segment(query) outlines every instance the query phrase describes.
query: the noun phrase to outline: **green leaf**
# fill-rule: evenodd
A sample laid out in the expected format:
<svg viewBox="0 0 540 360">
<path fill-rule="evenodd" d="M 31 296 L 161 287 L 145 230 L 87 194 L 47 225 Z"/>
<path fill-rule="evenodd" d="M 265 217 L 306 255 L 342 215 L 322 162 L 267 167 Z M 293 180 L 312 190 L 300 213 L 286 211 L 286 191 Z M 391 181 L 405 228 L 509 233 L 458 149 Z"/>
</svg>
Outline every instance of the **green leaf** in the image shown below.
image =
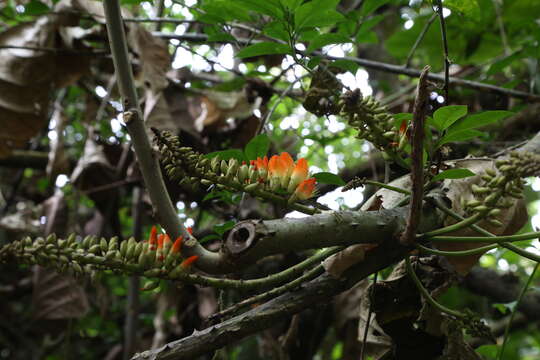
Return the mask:
<svg viewBox="0 0 540 360">
<path fill-rule="evenodd" d="M 450 132 L 442 138 L 441 138 L 437 144 L 436 148 L 438 148 L 443 145 L 450 142 L 463 141 L 469 140 L 473 138 L 477 137 L 483 134 L 482 132 L 475 130 L 468 129 L 466 130 L 451 132 Z"/>
<path fill-rule="evenodd" d="M 313 175 L 313 176 L 319 183 L 335 185 L 340 186 L 342 186 L 346 184 L 344 180 L 341 179 L 338 175 L 328 172 L 320 172 L 318 173 Z"/>
<path fill-rule="evenodd" d="M 345 70 L 350 72 L 354 75 L 358 69 L 359 65 L 355 62 L 350 60 L 344 59 L 339 59 L 332 62 L 331 65 Z"/>
<path fill-rule="evenodd" d="M 280 9 L 278 0 L 267 0 L 263 1 L 259 0 L 235 0 L 236 4 L 246 9 L 263 14 L 268 15 L 275 19 L 279 19 L 283 20 L 284 16 L 283 11 Z"/>
<path fill-rule="evenodd" d="M 356 35 L 356 42 L 365 43 L 378 43 L 378 38 L 376 34 L 372 29 L 376 25 L 385 18 L 385 15 L 378 15 L 374 16 L 367 20 L 362 22 L 358 31 Z"/>
<path fill-rule="evenodd" d="M 206 158 L 212 158 L 218 156 L 220 160 L 228 160 L 232 158 L 234 158 L 240 161 L 245 161 L 246 159 L 242 150 L 238 149 L 230 149 L 228 150 L 218 151 L 210 153 L 205 155 Z"/>
<path fill-rule="evenodd" d="M 237 40 L 231 35 L 227 33 L 217 33 L 208 36 L 207 42 L 233 42 Z"/>
<path fill-rule="evenodd" d="M 497 358 L 498 350 L 499 347 L 496 345 L 483 345 L 476 349 L 477 353 L 483 356 L 487 360 L 494 360 Z"/>
<path fill-rule="evenodd" d="M 494 111 L 488 111 L 471 115 L 465 118 L 455 122 L 449 129 L 449 132 L 460 131 L 468 129 L 473 129 L 501 120 L 514 114 L 513 112 L 501 110 Z"/>
<path fill-rule="evenodd" d="M 274 21 L 265 25 L 262 31 L 263 31 L 264 34 L 269 36 L 273 38 L 279 39 L 285 41 L 289 41 L 289 35 L 287 32 L 283 22 L 279 21 Z"/>
<path fill-rule="evenodd" d="M 382 6 L 389 2 L 391 0 L 364 0 L 362 6 L 360 13 L 362 16 L 366 16 L 372 13 Z"/>
<path fill-rule="evenodd" d="M 339 0 L 312 0 L 301 5 L 294 14 L 294 19 L 295 27 L 297 31 L 305 27 L 311 27 L 331 25 L 345 19 L 343 15 L 336 11 L 335 9 Z"/>
<path fill-rule="evenodd" d="M 269 149 L 270 145 L 270 140 L 266 134 L 260 134 L 251 139 L 245 148 L 244 152 L 247 160 L 254 160 L 258 157 L 264 157 L 267 153 Z"/>
<path fill-rule="evenodd" d="M 468 177 L 476 175 L 475 174 L 475 173 L 468 169 L 456 168 L 452 169 L 446 170 L 436 175 L 432 180 L 433 182 L 445 179 L 459 179 Z"/>
<path fill-rule="evenodd" d="M 459 119 L 467 114 L 467 105 L 451 105 L 442 107 L 436 110 L 433 115 L 434 124 L 437 129 L 441 131 L 446 129 Z"/>
<path fill-rule="evenodd" d="M 463 15 L 471 18 L 476 19 L 481 17 L 480 11 L 480 6 L 476 0 L 445 0 L 444 7 L 450 8 L 450 10 L 458 12 Z"/>
<path fill-rule="evenodd" d="M 236 55 L 236 57 L 241 58 L 253 57 L 256 56 L 274 54 L 282 54 L 291 53 L 290 49 L 288 45 L 272 42 L 261 42 L 246 47 L 240 50 Z"/>
<path fill-rule="evenodd" d="M 230 230 L 234 227 L 235 223 L 235 221 L 234 220 L 230 220 L 226 222 L 226 223 L 214 225 L 213 228 L 214 232 L 221 236 L 226 232 Z"/>
<path fill-rule="evenodd" d="M 525 54 L 521 52 L 517 52 L 498 61 L 492 64 L 486 74 L 489 76 L 497 73 L 501 71 L 506 67 L 510 65 L 516 60 L 518 60 L 526 56 L 525 55 Z"/>
<path fill-rule="evenodd" d="M 330 44 L 346 43 L 351 42 L 351 39 L 343 35 L 335 33 L 325 33 L 318 36 L 311 41 L 307 49 L 308 54 L 315 50 L 323 47 Z"/>
<path fill-rule="evenodd" d="M 32 0 L 32 1 L 25 5 L 25 9 L 24 14 L 33 16 L 40 15 L 44 14 L 50 11 L 49 7 L 44 3 L 41 1 L 36 0 Z"/>
<path fill-rule="evenodd" d="M 293 11 L 297 9 L 301 4 L 304 1 L 302 0 L 281 0 L 282 3 L 289 9 Z"/>
</svg>

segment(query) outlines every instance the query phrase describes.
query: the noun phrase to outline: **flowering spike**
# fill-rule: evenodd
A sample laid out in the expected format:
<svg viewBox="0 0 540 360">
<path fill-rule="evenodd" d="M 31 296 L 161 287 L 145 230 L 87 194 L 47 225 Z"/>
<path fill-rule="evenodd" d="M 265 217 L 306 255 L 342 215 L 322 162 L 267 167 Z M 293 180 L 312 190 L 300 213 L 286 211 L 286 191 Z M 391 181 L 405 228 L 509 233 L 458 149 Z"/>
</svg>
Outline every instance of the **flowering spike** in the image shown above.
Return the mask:
<svg viewBox="0 0 540 360">
<path fill-rule="evenodd" d="M 190 268 L 196 261 L 199 257 L 198 255 L 193 255 L 184 260 L 180 265 L 181 268 L 184 269 Z"/>
</svg>

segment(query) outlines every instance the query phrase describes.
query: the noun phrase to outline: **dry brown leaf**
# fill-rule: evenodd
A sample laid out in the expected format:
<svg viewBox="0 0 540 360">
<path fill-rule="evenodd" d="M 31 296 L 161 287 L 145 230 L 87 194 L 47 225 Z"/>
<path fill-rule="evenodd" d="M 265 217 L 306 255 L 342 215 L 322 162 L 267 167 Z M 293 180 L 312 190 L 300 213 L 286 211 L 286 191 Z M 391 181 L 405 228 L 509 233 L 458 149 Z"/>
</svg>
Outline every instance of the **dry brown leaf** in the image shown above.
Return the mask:
<svg viewBox="0 0 540 360">
<path fill-rule="evenodd" d="M 45 126 L 50 91 L 57 87 L 64 86 L 78 79 L 88 69 L 88 57 L 60 52 L 32 50 L 26 49 L 4 48 L 0 53 L 0 115 L 2 130 L 0 137 L 0 157 L 8 156 L 11 149 L 20 148 L 41 129 Z M 0 45 L 7 46 L 41 48 L 70 49 L 59 40 L 58 33 L 61 17 L 51 17 L 43 16 L 32 22 L 23 23 L 9 28 L 0 34 Z"/>
<path fill-rule="evenodd" d="M 354 265 L 364 260 L 366 251 L 367 251 L 378 246 L 377 244 L 358 244 L 350 246 L 343 250 L 331 256 L 324 260 L 322 264 L 326 271 L 327 272 L 334 277 L 337 278 L 341 277 L 342 273 Z"/>
<path fill-rule="evenodd" d="M 85 293 L 76 280 L 69 276 L 59 274 L 51 270 L 36 266 L 35 268 L 33 281 L 34 285 L 32 302 L 33 308 L 33 316 L 34 320 L 43 319 L 54 320 L 80 318 L 86 314 L 89 308 L 88 301 Z"/>
<path fill-rule="evenodd" d="M 111 199 L 115 198 L 117 189 L 113 188 L 101 191 L 91 191 L 97 188 L 111 183 L 116 180 L 115 175 L 115 171 L 109 162 L 104 152 L 104 147 L 96 143 L 93 139 L 92 130 L 86 141 L 83 155 L 79 160 L 71 175 L 71 182 L 80 190 L 85 191 L 89 191 L 88 196 L 95 202 L 97 207 L 104 212 L 109 206 Z"/>
</svg>

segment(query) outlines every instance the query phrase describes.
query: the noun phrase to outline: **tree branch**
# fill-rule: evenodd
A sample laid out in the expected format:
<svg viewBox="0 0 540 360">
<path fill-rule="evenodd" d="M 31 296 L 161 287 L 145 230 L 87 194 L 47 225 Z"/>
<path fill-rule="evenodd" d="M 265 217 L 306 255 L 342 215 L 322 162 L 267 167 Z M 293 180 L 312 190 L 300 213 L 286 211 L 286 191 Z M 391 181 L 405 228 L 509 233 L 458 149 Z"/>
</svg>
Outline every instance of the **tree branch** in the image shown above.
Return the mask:
<svg viewBox="0 0 540 360">
<path fill-rule="evenodd" d="M 423 154 L 424 122 L 426 115 L 429 97 L 427 78 L 430 68 L 429 66 L 425 66 L 419 80 L 416 97 L 413 110 L 413 114 L 411 134 L 412 151 L 411 152 L 411 179 L 412 185 L 411 204 L 406 228 L 401 237 L 400 242 L 405 245 L 412 245 L 415 241 L 415 237 L 418 225 L 419 226 L 422 207 L 424 190 L 423 159 Z"/>
<path fill-rule="evenodd" d="M 370 250 L 364 261 L 354 266 L 345 272 L 342 278 L 338 279 L 332 277 L 326 273 L 303 285 L 295 291 L 284 294 L 260 306 L 245 313 L 200 331 L 195 331 L 193 335 L 170 343 L 158 349 L 136 354 L 132 359 L 160 359 L 164 360 L 181 359 L 192 359 L 198 356 L 220 348 L 261 330 L 274 326 L 277 322 L 303 310 L 312 305 L 326 302 L 335 295 L 349 288 L 362 279 L 402 259 L 409 249 L 400 245 L 396 237 L 387 236 L 378 247 Z M 438 222 L 433 216 L 425 215 L 423 226 L 432 227 Z M 402 231 L 404 222 L 389 225 L 391 233 L 398 233 Z M 403 217 L 405 212 L 401 210 Z"/>
<path fill-rule="evenodd" d="M 397 65 L 349 56 L 337 57 L 317 52 L 311 54 L 333 60 L 343 59 L 351 61 L 369 69 L 377 70 L 397 74 L 405 75 L 411 77 L 418 78 L 421 74 L 421 70 L 412 69 Z M 449 84 L 465 87 L 480 91 L 487 91 L 504 95 L 536 102 L 540 101 L 540 96 L 530 93 L 501 87 L 489 84 L 453 77 L 449 77 Z M 207 42 L 208 36 L 204 34 L 193 33 L 189 33 L 181 35 L 160 33 L 161 32 L 153 32 L 154 36 L 165 39 L 175 39 L 194 42 Z M 444 83 L 445 78 L 444 75 L 430 73 L 427 79 Z M 243 45 L 252 44 L 258 42 L 240 38 L 235 41 Z M 308 54 L 301 51 L 297 51 L 302 55 L 307 56 Z"/>
</svg>

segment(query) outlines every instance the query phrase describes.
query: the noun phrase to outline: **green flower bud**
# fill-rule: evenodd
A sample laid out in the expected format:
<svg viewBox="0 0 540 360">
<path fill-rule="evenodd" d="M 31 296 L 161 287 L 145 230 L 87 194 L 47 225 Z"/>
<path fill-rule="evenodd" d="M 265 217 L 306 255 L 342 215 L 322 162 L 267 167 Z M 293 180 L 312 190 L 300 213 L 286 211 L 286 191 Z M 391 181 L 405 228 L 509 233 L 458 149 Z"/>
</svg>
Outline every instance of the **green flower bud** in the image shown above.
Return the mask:
<svg viewBox="0 0 540 360">
<path fill-rule="evenodd" d="M 156 289 L 159 285 L 160 284 L 159 280 L 153 280 L 145 283 L 144 286 L 139 290 L 144 291 L 150 291 Z"/>
<path fill-rule="evenodd" d="M 116 237 L 111 238 L 109 242 L 108 252 L 109 251 L 114 251 L 118 249 L 118 237 L 114 236 Z"/>
<path fill-rule="evenodd" d="M 256 191 L 260 186 L 261 184 L 257 182 L 253 183 L 251 183 L 247 185 L 244 186 L 244 190 L 249 193 L 252 192 Z"/>
<path fill-rule="evenodd" d="M 215 173 L 217 173 L 220 165 L 219 157 L 217 156 L 216 156 L 212 158 L 210 162 L 211 170 Z"/>
<path fill-rule="evenodd" d="M 53 244 L 51 243 L 56 243 L 57 239 L 56 234 L 52 233 L 54 234 L 50 234 L 46 239 L 46 243 Z"/>
<path fill-rule="evenodd" d="M 222 174 L 226 174 L 228 170 L 228 165 L 226 161 L 224 160 L 221 161 L 220 169 Z"/>
<path fill-rule="evenodd" d="M 240 183 L 243 184 L 244 184 L 246 179 L 248 179 L 249 173 L 249 167 L 245 164 L 244 164 L 239 167 L 239 168 L 237 176 Z"/>
<path fill-rule="evenodd" d="M 137 243 L 133 237 L 130 237 L 126 242 L 125 240 L 126 244 L 125 255 L 124 254 L 125 259 L 129 261 L 133 257 Z"/>
<path fill-rule="evenodd" d="M 100 245 L 101 249 L 104 254 L 108 251 L 109 247 L 109 245 L 106 239 L 102 237 L 100 240 Z"/>
<path fill-rule="evenodd" d="M 504 225 L 503 224 L 503 223 L 496 219 L 491 218 L 487 218 L 486 221 L 492 225 L 495 226 L 499 227 Z"/>
<path fill-rule="evenodd" d="M 127 250 L 128 241 L 124 240 L 120 242 L 120 254 L 123 256 L 121 257 L 125 257 Z"/>
<path fill-rule="evenodd" d="M 140 241 L 142 242 L 137 242 L 134 250 L 132 258 L 137 259 L 138 259 L 140 255 L 143 251 L 145 242 L 144 242 Z"/>
</svg>

